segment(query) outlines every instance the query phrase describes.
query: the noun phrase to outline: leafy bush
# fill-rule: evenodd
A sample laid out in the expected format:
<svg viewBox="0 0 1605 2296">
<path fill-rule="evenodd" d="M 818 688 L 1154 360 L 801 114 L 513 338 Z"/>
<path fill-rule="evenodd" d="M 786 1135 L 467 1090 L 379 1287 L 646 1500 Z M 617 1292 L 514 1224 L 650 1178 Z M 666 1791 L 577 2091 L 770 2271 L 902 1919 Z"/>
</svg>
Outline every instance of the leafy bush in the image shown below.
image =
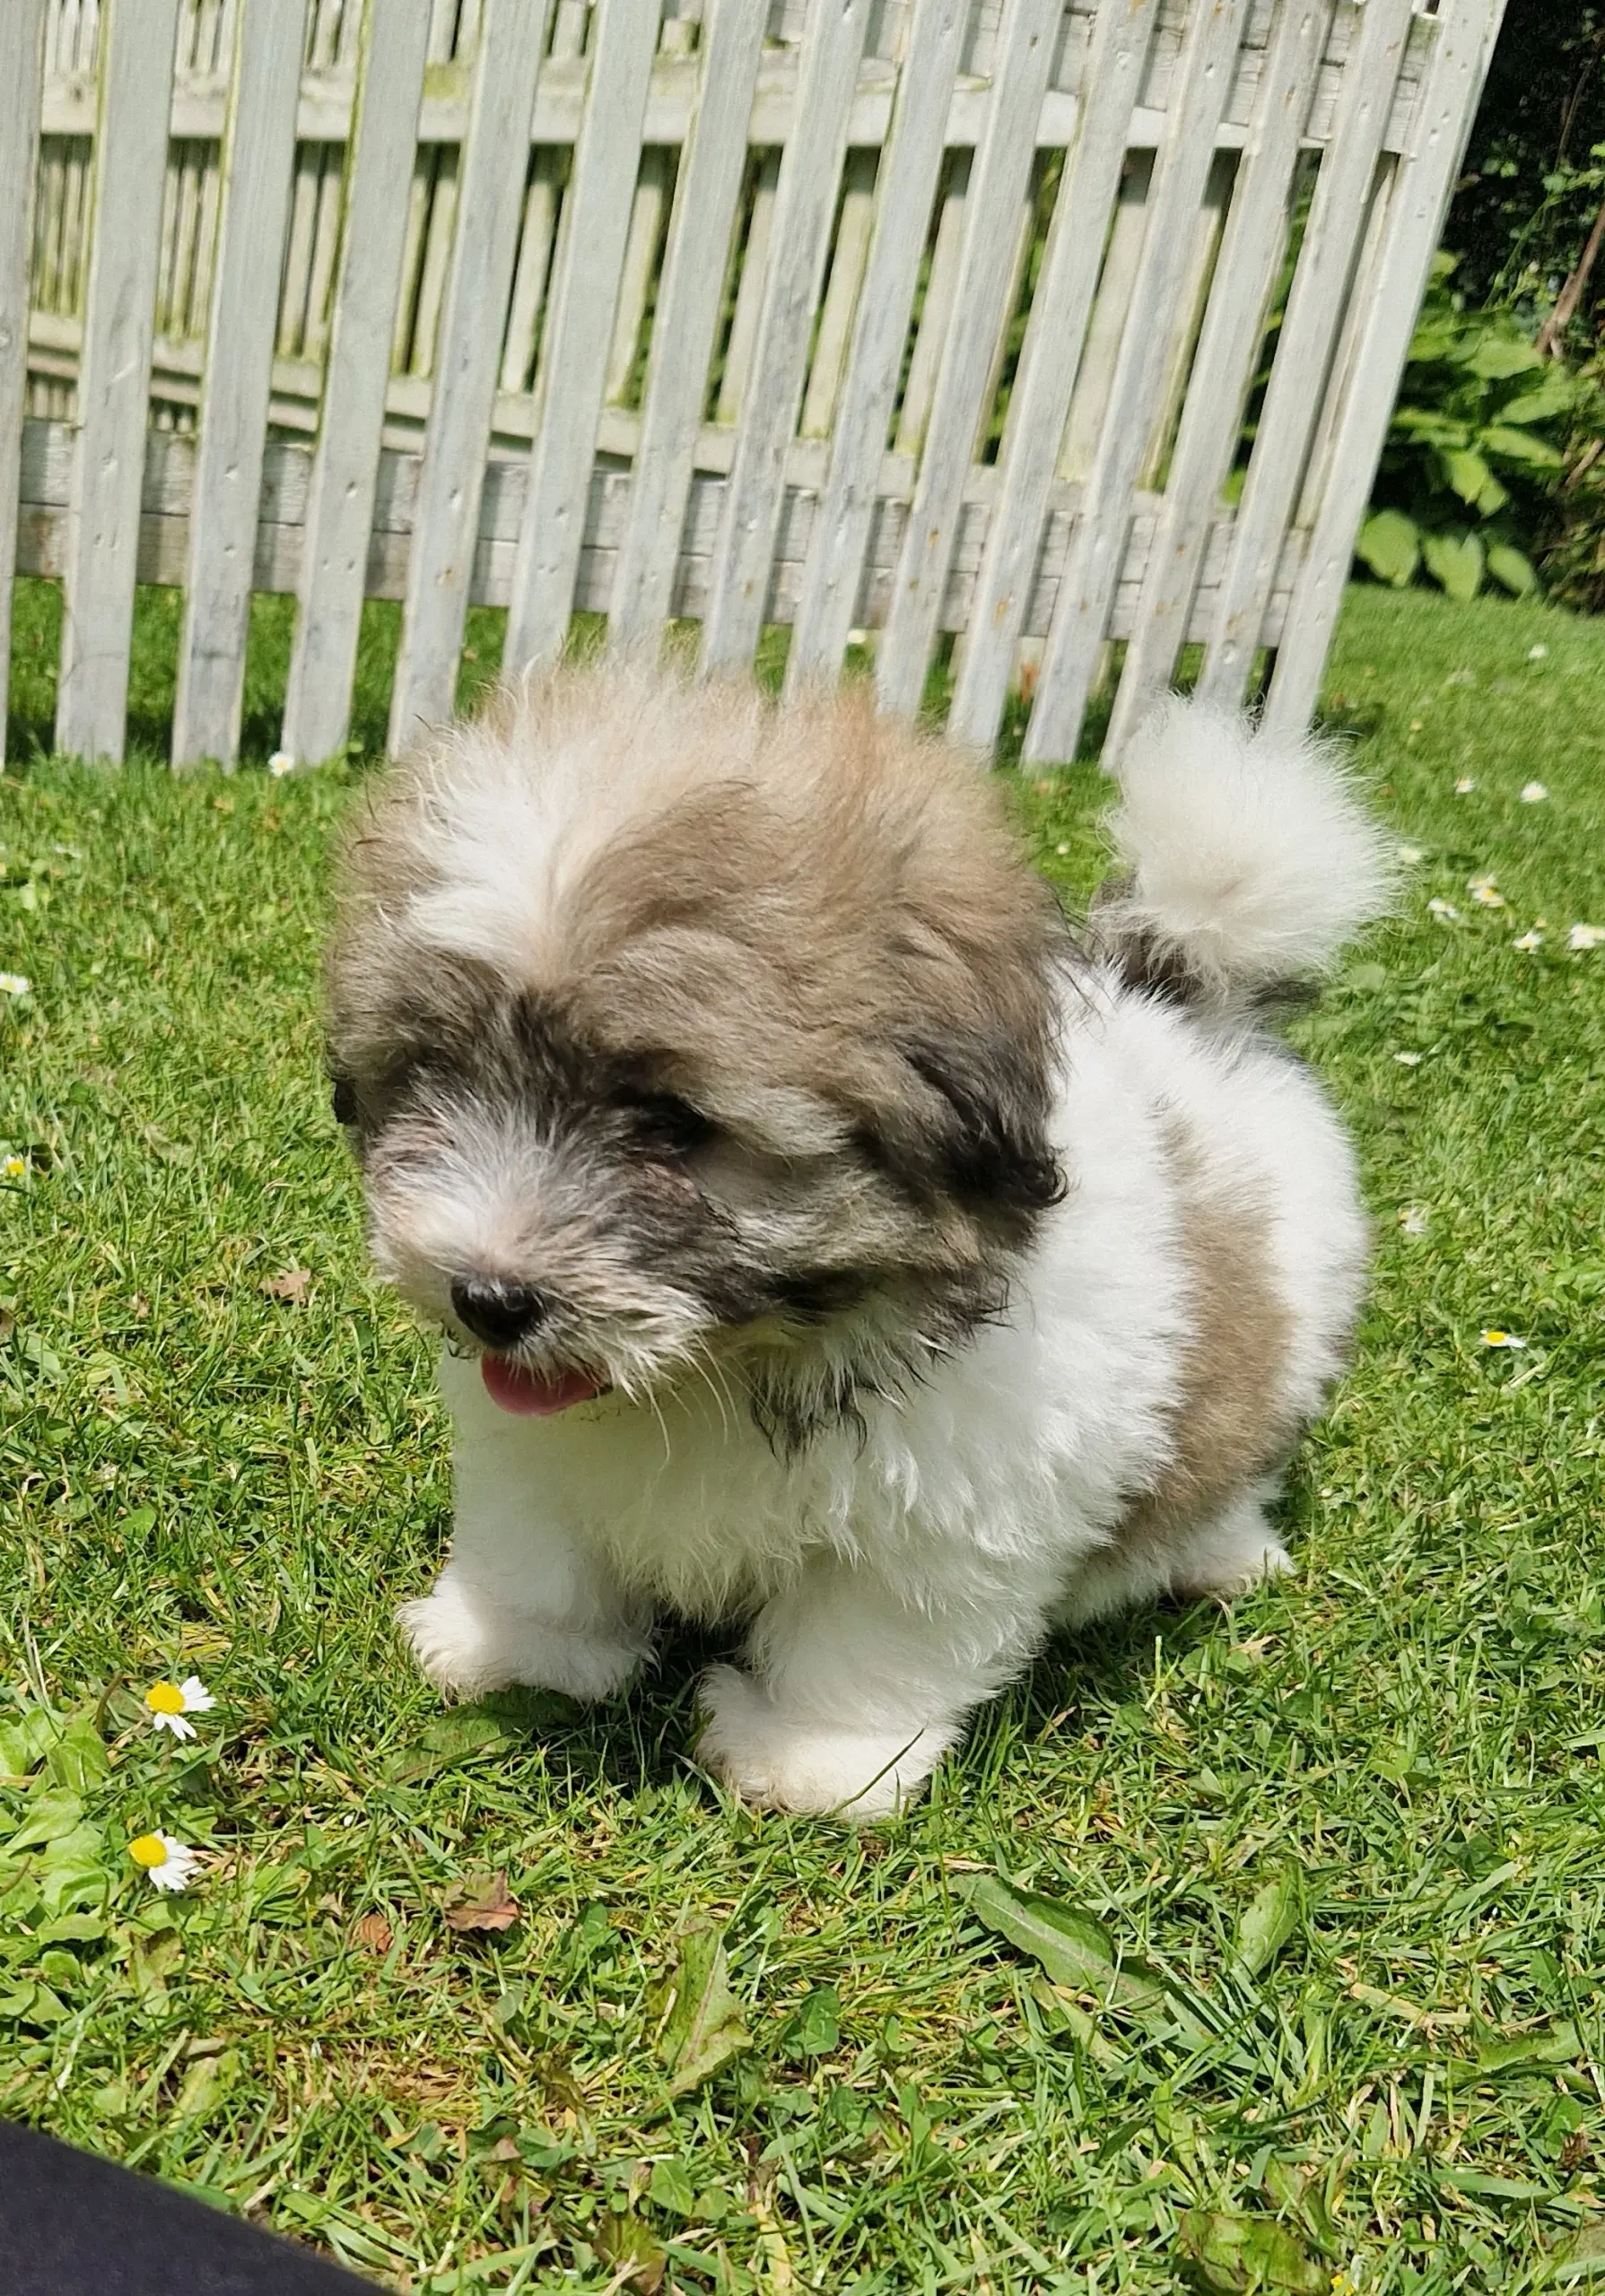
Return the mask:
<svg viewBox="0 0 1605 2296">
<path fill-rule="evenodd" d="M 1468 309 L 1451 285 L 1456 258 L 1440 255 L 1414 340 L 1358 555 L 1377 578 L 1402 588 L 1422 570 L 1457 600 L 1475 597 L 1488 578 L 1517 596 L 1537 587 L 1532 553 L 1545 532 L 1547 501 L 1565 467 L 1567 433 L 1582 405 L 1598 396 L 1596 387 L 1541 354 L 1510 310 Z"/>
<path fill-rule="evenodd" d="M 1549 517 L 1540 564 L 1546 589 L 1559 602 L 1577 612 L 1605 613 L 1605 356 L 1603 352 L 1581 371 L 1588 396 L 1579 404 L 1566 446 L 1566 468 L 1548 501 Z"/>
</svg>

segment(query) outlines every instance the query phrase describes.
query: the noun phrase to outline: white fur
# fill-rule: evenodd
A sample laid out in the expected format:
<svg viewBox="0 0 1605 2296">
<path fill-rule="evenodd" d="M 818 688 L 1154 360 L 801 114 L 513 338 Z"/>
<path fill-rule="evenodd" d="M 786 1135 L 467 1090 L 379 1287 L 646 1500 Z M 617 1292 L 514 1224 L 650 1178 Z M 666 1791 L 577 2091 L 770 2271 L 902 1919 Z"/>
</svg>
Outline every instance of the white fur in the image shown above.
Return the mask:
<svg viewBox="0 0 1605 2296">
<path fill-rule="evenodd" d="M 1119 768 L 1122 800 L 1112 823 L 1117 847 L 1133 872 L 1130 911 L 1198 975 L 1223 988 L 1246 987 L 1319 972 L 1387 897 L 1391 874 L 1382 834 L 1356 800 L 1334 752 L 1312 736 L 1298 744 L 1274 743 L 1234 717 L 1173 698 L 1142 726 Z"/>
<path fill-rule="evenodd" d="M 1287 1561 L 1263 1511 L 1271 1486 L 1250 1489 L 1165 1548 L 1127 1560 L 1110 1543 L 1132 1493 L 1164 1463 L 1182 1372 L 1191 1300 L 1171 1137 L 1179 1121 L 1198 1144 L 1210 1187 L 1258 1207 L 1289 1333 L 1277 1402 L 1289 1423 L 1313 1415 L 1339 1362 L 1364 1278 L 1365 1232 L 1350 1148 L 1316 1081 L 1273 1042 L 1222 1017 L 1186 1013 L 1121 987 L 1112 972 L 1068 982 L 1054 1141 L 1070 1183 L 1015 1280 L 1009 1309 L 901 1398 L 868 1400 L 862 1431 L 843 1427 L 781 1457 L 716 1381 L 687 1380 L 638 1404 L 616 1393 L 545 1420 L 510 1418 L 486 1397 L 476 1362 L 444 1357 L 441 1381 L 456 1425 L 457 1520 L 450 1558 L 433 1592 L 402 1613 L 414 1650 L 436 1683 L 466 1695 L 519 1681 L 595 1698 L 615 1692 L 649 1651 L 654 1604 L 703 1616 L 751 1615 L 744 1670 L 717 1667 L 703 1683 L 703 1759 L 738 1792 L 756 1802 L 869 1819 L 894 1811 L 920 1788 L 974 1707 L 1020 1672 L 1060 1621 L 1079 1621 L 1163 1591 L 1229 1598 Z M 1339 778 L 1315 751 L 1276 752 L 1223 721 L 1173 709 L 1133 751 L 1119 829 L 1151 925 L 1225 987 L 1324 961 L 1379 890 L 1378 848 Z"/>
</svg>

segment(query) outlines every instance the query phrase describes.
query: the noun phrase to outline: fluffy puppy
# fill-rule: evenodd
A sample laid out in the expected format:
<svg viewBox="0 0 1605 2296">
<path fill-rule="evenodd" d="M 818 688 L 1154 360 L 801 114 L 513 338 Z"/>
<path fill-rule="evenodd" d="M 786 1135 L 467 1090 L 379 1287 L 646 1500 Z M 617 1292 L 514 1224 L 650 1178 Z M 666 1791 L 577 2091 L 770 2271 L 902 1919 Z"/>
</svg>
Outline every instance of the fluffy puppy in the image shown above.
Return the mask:
<svg viewBox="0 0 1605 2296">
<path fill-rule="evenodd" d="M 1351 1152 L 1315 1081 L 1257 1022 L 1269 992 L 1324 965 L 1384 889 L 1379 842 L 1330 758 L 1175 703 L 1158 717 L 1123 766 L 1115 836 L 1125 870 L 1074 936 L 1006 829 L 995 788 L 975 762 L 839 694 L 775 715 L 746 689 L 685 683 L 643 666 L 573 669 L 503 691 L 481 718 L 434 735 L 361 804 L 346 843 L 328 978 L 335 1101 L 362 1162 L 378 1267 L 446 1338 L 441 1382 L 455 1423 L 456 1520 L 449 1561 L 401 1622 L 431 1679 L 460 1695 L 520 1683 L 605 1699 L 650 1656 L 655 1610 L 747 1622 L 744 1666 L 715 1668 L 702 1684 L 702 1759 L 753 1802 L 873 1818 L 908 1800 L 981 1701 L 1022 1670 L 1055 1626 L 1162 1592 L 1229 1596 L 1287 1561 L 1264 1511 L 1282 1465 L 1340 1365 L 1361 1292 L 1366 1240 Z"/>
</svg>

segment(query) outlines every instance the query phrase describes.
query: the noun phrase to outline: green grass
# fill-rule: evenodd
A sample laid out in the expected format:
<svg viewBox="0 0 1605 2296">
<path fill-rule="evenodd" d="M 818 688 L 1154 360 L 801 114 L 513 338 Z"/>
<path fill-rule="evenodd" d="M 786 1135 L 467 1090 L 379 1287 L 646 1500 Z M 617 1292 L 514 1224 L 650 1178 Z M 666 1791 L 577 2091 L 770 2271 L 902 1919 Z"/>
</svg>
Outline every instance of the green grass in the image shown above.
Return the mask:
<svg viewBox="0 0 1605 2296">
<path fill-rule="evenodd" d="M 447 1533 L 449 1483 L 426 1344 L 363 1272 L 357 1191 L 320 1081 L 316 977 L 327 840 L 351 776 L 173 779 L 148 762 L 108 778 L 40 761 L 0 785 L 0 968 L 31 978 L 31 997 L 0 997 L 0 1141 L 26 1165 L 0 1197 L 0 2107 L 326 2245 L 385 2283 L 414 2290 L 642 2287 L 721 2290 L 1079 2292 L 1236 2286 L 1221 2243 L 1249 2237 L 1267 2288 L 1530 2289 L 1600 2232 L 1605 1592 L 1600 1369 L 1605 953 L 1567 953 L 1572 922 L 1605 923 L 1605 628 L 1537 609 L 1362 590 L 1350 596 L 1329 700 L 1400 839 L 1419 848 L 1398 920 L 1374 936 L 1298 1029 L 1358 1131 L 1377 1222 L 1380 1266 L 1355 1369 L 1295 1468 L 1287 1510 L 1302 1574 L 1234 1611 L 1156 1609 L 1059 1648 L 981 1718 L 926 1805 L 875 1836 L 731 1808 L 693 1765 L 689 1640 L 634 1695 L 598 1715 L 531 1696 L 447 1719 L 397 1648 L 391 1605 L 425 1585 Z M 1094 1914 L 1164 1979 L 1103 2009 L 979 1923 L 965 1895 L 984 1871 Z M 696 1922 L 714 1925 L 750 2043 L 686 2094 L 671 2095 L 659 1987 Z M 1018 785 L 1046 866 L 1083 887 L 1095 869 L 1098 777 L 1084 767 Z M 153 1677 L 196 1669 L 218 1699 L 192 1749 L 156 1742 L 135 1702 Z M 50 593 L 24 587 L 13 722 L 48 739 Z M 213 1853 L 193 1892 L 159 1904 L 121 1845 L 156 1824 Z M 463 1878 L 500 1869 L 523 1910 L 504 1934 L 458 1935 L 441 1902 Z M 156 744 L 171 651 L 170 606 L 142 601 L 139 737 Z M 275 616 L 262 616 L 252 672 L 257 754 L 271 744 Z M 384 617 L 375 616 L 359 727 L 381 718 Z M 1491 870 L 1508 908 L 1479 907 L 1466 883 Z M 311 1278 L 301 1303 L 262 1288 L 292 1269 Z M 1259 1898 L 1260 1952 L 1240 1958 L 1243 1916 Z"/>
</svg>

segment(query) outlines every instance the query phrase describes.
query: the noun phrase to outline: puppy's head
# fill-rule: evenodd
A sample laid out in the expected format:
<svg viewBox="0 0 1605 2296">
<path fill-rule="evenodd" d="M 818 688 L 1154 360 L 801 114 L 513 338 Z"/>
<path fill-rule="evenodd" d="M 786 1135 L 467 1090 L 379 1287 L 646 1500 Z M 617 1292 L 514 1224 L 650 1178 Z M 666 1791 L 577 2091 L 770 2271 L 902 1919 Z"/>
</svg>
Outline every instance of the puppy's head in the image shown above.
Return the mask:
<svg viewBox="0 0 1605 2296">
<path fill-rule="evenodd" d="M 1048 1139 L 1057 913 L 1012 845 L 984 775 L 944 748 L 875 717 L 867 700 L 831 696 L 777 717 L 745 691 L 680 683 L 638 665 L 572 671 L 504 691 L 479 722 L 450 730 L 385 777 L 347 835 L 328 980 L 335 1100 L 362 1161 L 377 1264 L 423 1314 L 486 1356 L 486 1385 L 510 1409 L 552 1410 L 612 1387 L 638 1396 L 698 1373 L 743 1381 L 761 1421 L 790 1440 L 851 1408 L 859 1387 L 895 1381 L 1000 1306 L 1008 1263 L 1060 1186 Z"/>
</svg>

